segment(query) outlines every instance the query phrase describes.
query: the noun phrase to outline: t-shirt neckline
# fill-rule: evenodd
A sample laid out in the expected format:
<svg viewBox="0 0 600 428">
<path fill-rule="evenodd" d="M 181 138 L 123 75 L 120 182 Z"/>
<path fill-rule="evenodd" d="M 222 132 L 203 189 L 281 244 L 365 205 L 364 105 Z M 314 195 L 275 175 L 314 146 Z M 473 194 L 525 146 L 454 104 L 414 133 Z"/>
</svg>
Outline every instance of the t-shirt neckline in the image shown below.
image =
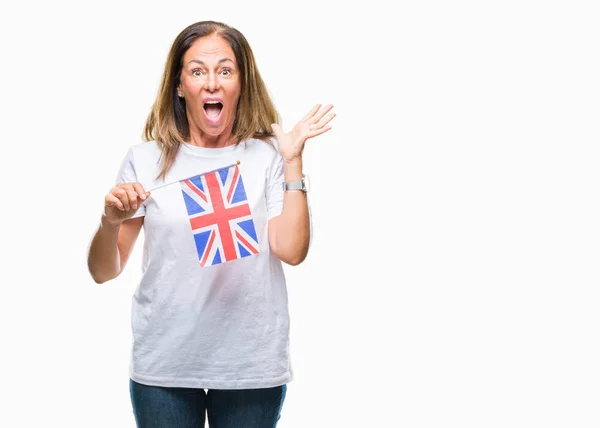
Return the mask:
<svg viewBox="0 0 600 428">
<path fill-rule="evenodd" d="M 210 157 L 216 157 L 222 155 L 229 154 L 234 152 L 245 144 L 244 142 L 239 143 L 217 148 L 211 148 L 196 146 L 190 143 L 182 142 L 181 144 L 181 148 L 184 152 L 195 156 Z"/>
</svg>

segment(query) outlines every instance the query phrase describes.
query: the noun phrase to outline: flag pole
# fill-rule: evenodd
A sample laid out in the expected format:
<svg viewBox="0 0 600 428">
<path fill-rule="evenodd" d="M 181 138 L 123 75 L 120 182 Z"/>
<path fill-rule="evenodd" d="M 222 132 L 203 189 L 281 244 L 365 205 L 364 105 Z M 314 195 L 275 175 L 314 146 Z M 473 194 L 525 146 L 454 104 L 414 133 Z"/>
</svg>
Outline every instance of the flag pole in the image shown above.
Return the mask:
<svg viewBox="0 0 600 428">
<path fill-rule="evenodd" d="M 151 192 L 166 186 L 182 181 L 190 179 L 194 177 L 199 176 L 218 171 L 224 169 L 231 168 L 231 167 L 239 165 L 241 162 L 237 159 L 236 163 L 209 171 L 208 171 L 198 174 L 179 180 L 160 185 L 150 189 L 147 189 L 148 192 Z"/>
</svg>

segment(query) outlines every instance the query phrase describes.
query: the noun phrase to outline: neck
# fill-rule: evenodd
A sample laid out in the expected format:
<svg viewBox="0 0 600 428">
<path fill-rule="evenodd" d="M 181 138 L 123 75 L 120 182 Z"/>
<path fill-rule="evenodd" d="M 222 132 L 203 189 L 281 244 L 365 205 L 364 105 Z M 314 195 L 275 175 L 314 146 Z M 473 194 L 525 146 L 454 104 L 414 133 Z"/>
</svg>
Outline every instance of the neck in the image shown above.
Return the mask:
<svg viewBox="0 0 600 428">
<path fill-rule="evenodd" d="M 196 127 L 194 128 L 190 127 L 190 135 L 189 144 L 201 147 L 210 148 L 219 148 L 235 144 L 237 142 L 232 135 L 232 126 L 228 126 L 221 134 L 215 135 L 210 135 L 204 132 L 200 129 Z"/>
</svg>

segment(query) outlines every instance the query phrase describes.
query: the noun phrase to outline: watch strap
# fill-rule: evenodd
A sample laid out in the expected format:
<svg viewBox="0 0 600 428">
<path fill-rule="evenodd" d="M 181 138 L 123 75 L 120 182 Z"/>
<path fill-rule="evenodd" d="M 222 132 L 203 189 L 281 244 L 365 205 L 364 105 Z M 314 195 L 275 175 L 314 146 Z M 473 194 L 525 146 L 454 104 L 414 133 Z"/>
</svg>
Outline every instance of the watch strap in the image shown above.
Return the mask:
<svg viewBox="0 0 600 428">
<path fill-rule="evenodd" d="M 284 191 L 289 190 L 304 190 L 303 182 L 301 181 L 293 181 L 291 182 L 284 182 L 283 185 L 283 189 Z"/>
<path fill-rule="evenodd" d="M 298 181 L 293 181 L 283 182 L 283 189 L 284 191 L 291 190 L 300 190 L 306 193 L 307 189 L 306 188 L 305 181 L 305 177 L 306 176 L 302 175 L 302 179 Z"/>
</svg>

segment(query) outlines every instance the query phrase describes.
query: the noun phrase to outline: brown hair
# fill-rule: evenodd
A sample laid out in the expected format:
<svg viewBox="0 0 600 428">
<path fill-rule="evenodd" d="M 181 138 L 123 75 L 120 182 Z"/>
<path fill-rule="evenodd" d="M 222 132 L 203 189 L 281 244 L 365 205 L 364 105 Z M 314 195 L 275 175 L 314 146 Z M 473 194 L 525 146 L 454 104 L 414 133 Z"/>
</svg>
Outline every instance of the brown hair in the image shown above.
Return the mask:
<svg viewBox="0 0 600 428">
<path fill-rule="evenodd" d="M 253 53 L 245 37 L 237 30 L 220 22 L 210 21 L 201 21 L 187 27 L 175 39 L 168 55 L 160 87 L 155 102 L 147 119 L 143 133 L 143 140 L 148 141 L 155 140 L 161 150 L 161 171 L 157 178 L 164 179 L 174 162 L 181 143 L 189 138 L 189 127 L 186 114 L 185 101 L 177 96 L 177 87 L 180 82 L 183 58 L 184 55 L 197 38 L 218 34 L 229 43 L 234 53 L 240 74 L 241 91 L 231 136 L 239 143 L 252 137 L 268 142 L 273 133 L 270 124 L 279 122 L 279 115 L 272 102 L 257 67 Z"/>
</svg>

